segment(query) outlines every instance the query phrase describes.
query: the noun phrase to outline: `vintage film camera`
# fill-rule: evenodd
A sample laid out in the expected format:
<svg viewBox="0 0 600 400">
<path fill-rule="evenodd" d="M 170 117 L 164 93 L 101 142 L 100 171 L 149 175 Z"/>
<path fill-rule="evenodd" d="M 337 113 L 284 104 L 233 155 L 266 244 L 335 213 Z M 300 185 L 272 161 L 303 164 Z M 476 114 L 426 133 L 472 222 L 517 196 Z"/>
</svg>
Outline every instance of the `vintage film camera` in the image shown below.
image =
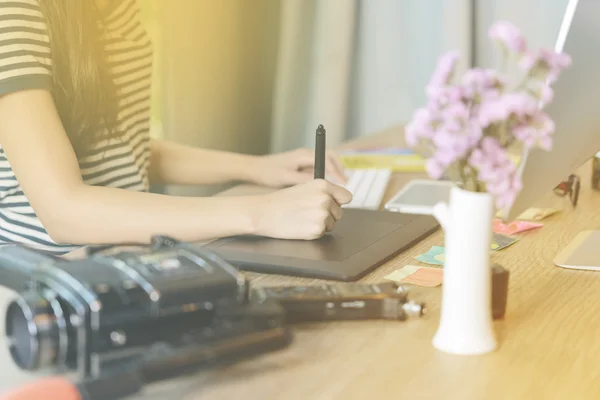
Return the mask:
<svg viewBox="0 0 600 400">
<path fill-rule="evenodd" d="M 13 360 L 21 369 L 32 370 L 52 368 L 59 372 L 75 372 L 91 398 L 117 398 L 139 391 L 145 382 L 171 376 L 190 367 L 247 356 L 284 347 L 292 339 L 285 325 L 284 310 L 277 301 L 249 302 L 249 283 L 237 269 L 214 254 L 198 246 L 182 243 L 165 236 L 154 236 L 151 246 L 133 250 L 116 252 L 90 251 L 87 258 L 75 260 L 60 259 L 21 247 L 7 246 L 0 249 L 0 284 L 18 292 L 18 296 L 8 306 L 5 318 L 6 337 Z"/>
</svg>

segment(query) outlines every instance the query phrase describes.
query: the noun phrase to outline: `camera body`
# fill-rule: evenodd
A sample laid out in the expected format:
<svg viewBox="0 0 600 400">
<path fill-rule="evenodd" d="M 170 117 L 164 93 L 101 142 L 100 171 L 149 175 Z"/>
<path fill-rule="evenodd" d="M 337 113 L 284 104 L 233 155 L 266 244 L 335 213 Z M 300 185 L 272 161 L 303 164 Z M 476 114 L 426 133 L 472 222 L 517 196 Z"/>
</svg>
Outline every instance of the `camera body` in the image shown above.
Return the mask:
<svg viewBox="0 0 600 400">
<path fill-rule="evenodd" d="M 254 304 L 249 303 L 249 284 L 243 274 L 216 255 L 197 246 L 179 242 L 164 236 L 156 236 L 150 247 L 113 253 L 90 252 L 86 258 L 75 260 L 60 259 L 17 246 L 0 249 L 0 283 L 18 292 L 18 297 L 8 305 L 5 324 L 6 334 L 13 359 L 20 368 L 30 370 L 48 367 L 77 372 L 81 379 L 100 379 L 116 369 L 122 370 L 127 366 L 138 375 L 201 362 L 242 351 L 243 344 L 256 347 L 263 341 L 287 343 L 283 310 L 276 303 Z"/>
</svg>

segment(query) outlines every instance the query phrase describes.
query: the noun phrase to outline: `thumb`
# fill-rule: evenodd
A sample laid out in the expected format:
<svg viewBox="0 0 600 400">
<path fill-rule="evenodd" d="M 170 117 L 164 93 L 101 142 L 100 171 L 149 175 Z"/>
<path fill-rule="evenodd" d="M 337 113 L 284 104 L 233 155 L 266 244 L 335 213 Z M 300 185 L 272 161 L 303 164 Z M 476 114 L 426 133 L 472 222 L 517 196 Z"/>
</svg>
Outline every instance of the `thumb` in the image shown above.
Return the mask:
<svg viewBox="0 0 600 400">
<path fill-rule="evenodd" d="M 333 184 L 329 184 L 327 189 L 329 193 L 339 205 L 349 204 L 352 200 L 352 193 L 345 188 L 341 186 Z"/>
</svg>

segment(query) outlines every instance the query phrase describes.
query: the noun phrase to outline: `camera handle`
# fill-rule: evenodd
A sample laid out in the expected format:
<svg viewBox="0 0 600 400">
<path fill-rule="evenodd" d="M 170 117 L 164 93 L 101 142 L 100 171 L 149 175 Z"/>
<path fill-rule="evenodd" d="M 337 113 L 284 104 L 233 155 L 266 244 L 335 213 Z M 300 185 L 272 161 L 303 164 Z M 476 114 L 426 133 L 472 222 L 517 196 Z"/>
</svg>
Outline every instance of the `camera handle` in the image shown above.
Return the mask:
<svg viewBox="0 0 600 400">
<path fill-rule="evenodd" d="M 181 243 L 175 239 L 168 236 L 162 235 L 154 235 L 151 239 L 150 245 L 153 250 L 156 250 L 175 247 L 177 245 L 181 245 Z M 117 247 L 138 247 L 142 244 L 138 243 L 126 243 L 122 244 L 113 244 L 91 245 L 85 247 L 86 256 L 91 256 L 94 254 L 111 249 Z"/>
<path fill-rule="evenodd" d="M 128 364 L 129 366 L 112 370 L 108 373 L 104 374 L 99 377 L 86 379 L 80 382 L 75 385 L 80 395 L 81 400 L 91 400 L 120 399 L 135 394 L 141 391 L 145 383 L 142 375 L 141 366 Z"/>
<path fill-rule="evenodd" d="M 0 285 L 15 291 L 21 291 L 25 289 L 27 284 L 39 265 L 45 262 L 55 262 L 58 258 L 54 256 L 35 250 L 15 245 L 10 245 L 2 248 L 0 252 Z"/>
</svg>

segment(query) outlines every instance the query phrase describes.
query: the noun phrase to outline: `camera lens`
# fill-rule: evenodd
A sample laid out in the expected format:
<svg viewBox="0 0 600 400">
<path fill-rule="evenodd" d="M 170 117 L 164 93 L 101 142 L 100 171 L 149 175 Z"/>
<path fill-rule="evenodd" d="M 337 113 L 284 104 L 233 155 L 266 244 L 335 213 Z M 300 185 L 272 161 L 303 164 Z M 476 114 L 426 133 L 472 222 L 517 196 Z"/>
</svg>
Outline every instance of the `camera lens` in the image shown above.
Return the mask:
<svg viewBox="0 0 600 400">
<path fill-rule="evenodd" d="M 6 312 L 5 329 L 10 352 L 14 361 L 20 368 L 28 370 L 36 370 L 40 368 L 62 364 L 66 356 L 67 342 L 66 325 L 61 304 L 51 292 L 47 291 L 43 293 L 30 292 L 23 295 L 10 303 Z"/>
</svg>

